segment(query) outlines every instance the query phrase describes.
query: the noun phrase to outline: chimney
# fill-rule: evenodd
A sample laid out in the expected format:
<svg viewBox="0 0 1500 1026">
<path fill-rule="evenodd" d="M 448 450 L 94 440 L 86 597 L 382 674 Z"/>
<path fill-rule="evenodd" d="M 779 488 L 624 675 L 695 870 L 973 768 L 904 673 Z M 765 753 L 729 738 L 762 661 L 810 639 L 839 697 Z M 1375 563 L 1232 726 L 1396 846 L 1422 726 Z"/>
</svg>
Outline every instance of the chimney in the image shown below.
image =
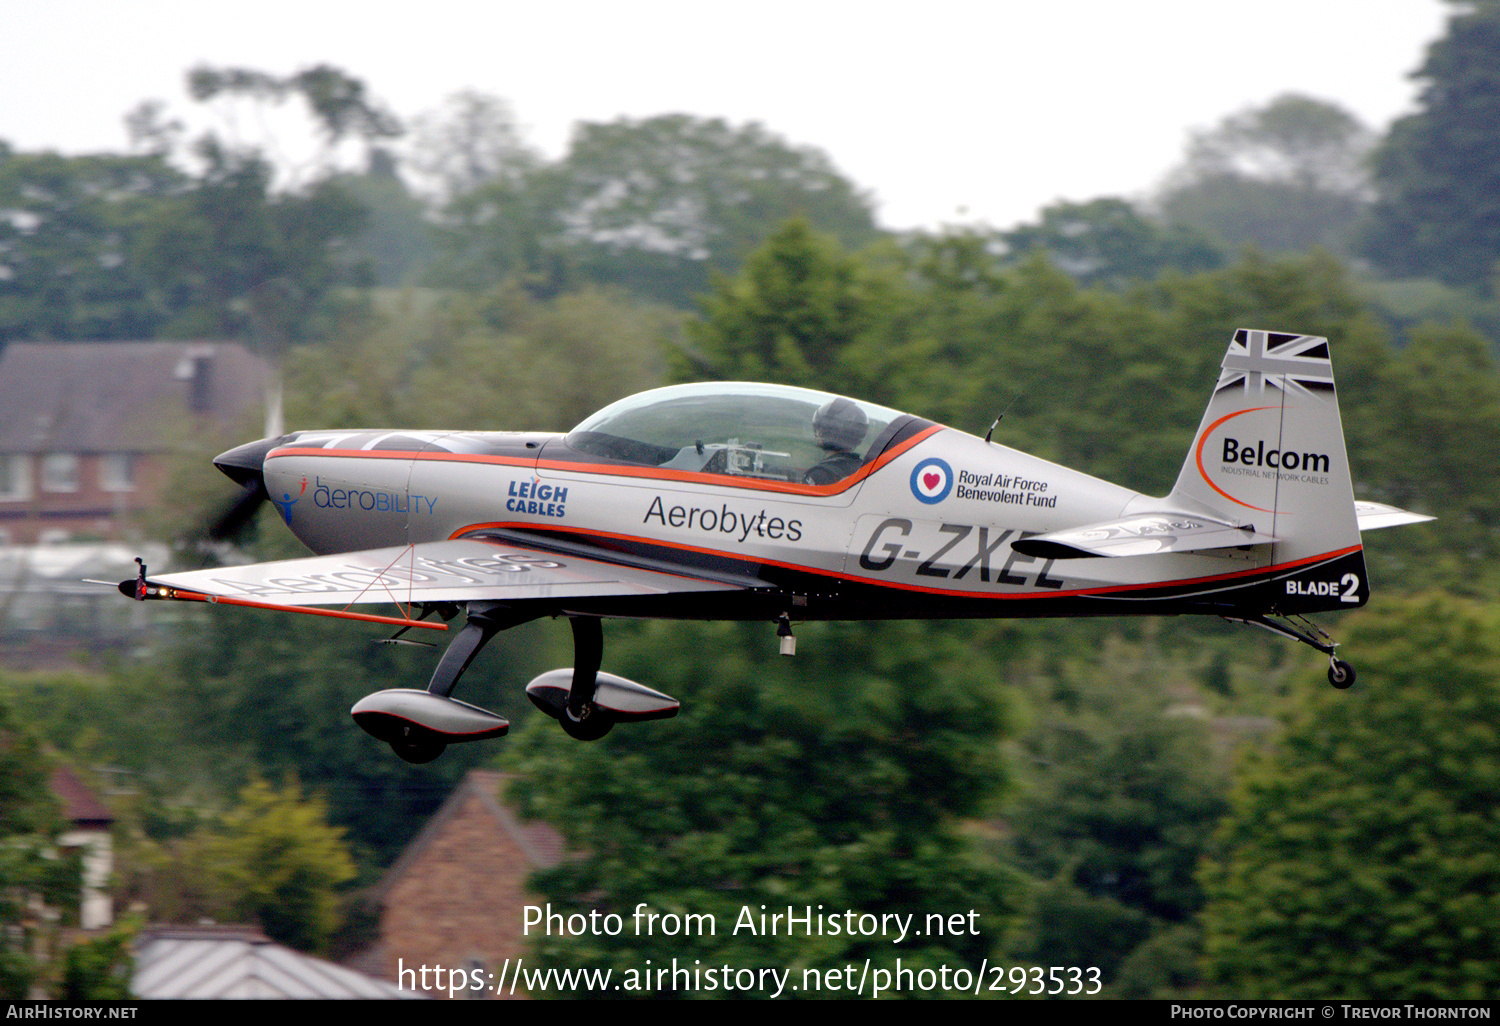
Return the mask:
<svg viewBox="0 0 1500 1026">
<path fill-rule="evenodd" d="M 188 389 L 187 400 L 190 413 L 205 417 L 212 409 L 214 348 L 210 345 L 190 347 L 177 366 L 174 377 L 187 382 Z"/>
</svg>

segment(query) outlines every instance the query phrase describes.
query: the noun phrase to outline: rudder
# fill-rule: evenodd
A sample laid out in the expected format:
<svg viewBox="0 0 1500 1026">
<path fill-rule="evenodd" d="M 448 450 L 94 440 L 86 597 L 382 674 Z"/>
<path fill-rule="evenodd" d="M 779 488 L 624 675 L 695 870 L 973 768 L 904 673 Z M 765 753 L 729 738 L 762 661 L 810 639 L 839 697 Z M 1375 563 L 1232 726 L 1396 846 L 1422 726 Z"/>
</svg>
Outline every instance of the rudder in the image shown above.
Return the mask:
<svg viewBox="0 0 1500 1026">
<path fill-rule="evenodd" d="M 1274 537 L 1267 565 L 1278 569 L 1264 593 L 1267 606 L 1287 613 L 1349 608 L 1366 603 L 1369 591 L 1327 338 L 1240 328 L 1225 354 L 1219 379 L 1169 499 L 1187 508 L 1201 508 Z"/>
</svg>

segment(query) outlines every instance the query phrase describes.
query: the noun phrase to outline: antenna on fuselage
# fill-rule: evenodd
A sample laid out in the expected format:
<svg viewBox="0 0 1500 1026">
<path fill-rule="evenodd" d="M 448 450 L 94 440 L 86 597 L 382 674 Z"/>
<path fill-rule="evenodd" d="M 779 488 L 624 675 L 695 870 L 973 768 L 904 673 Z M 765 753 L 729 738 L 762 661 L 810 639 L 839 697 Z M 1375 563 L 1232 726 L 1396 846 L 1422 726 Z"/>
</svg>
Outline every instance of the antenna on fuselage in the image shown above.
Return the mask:
<svg viewBox="0 0 1500 1026">
<path fill-rule="evenodd" d="M 1018 392 L 1017 394 L 999 415 L 995 419 L 983 438 L 986 443 L 991 443 L 993 432 L 1005 415 L 1020 397 L 1022 393 Z"/>
</svg>

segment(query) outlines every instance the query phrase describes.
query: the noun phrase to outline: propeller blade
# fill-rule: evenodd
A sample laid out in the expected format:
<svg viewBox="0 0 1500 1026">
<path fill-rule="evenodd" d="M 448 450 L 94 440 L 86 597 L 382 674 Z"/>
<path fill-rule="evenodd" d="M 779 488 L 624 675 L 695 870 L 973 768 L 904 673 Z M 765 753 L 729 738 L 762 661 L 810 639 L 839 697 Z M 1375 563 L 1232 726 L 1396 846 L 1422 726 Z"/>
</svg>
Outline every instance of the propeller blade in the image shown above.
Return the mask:
<svg viewBox="0 0 1500 1026">
<path fill-rule="evenodd" d="M 262 481 L 257 478 L 249 483 L 242 491 L 209 526 L 208 534 L 211 539 L 217 541 L 228 540 L 240 534 L 252 521 L 263 502 L 267 501 L 268 497 Z"/>
<path fill-rule="evenodd" d="M 245 444 L 222 453 L 214 459 L 215 466 L 237 483 L 244 486 L 242 493 L 226 507 L 208 527 L 208 537 L 216 542 L 230 540 L 238 535 L 252 522 L 261 504 L 269 498 L 263 478 L 263 466 L 268 453 L 280 444 L 292 439 L 295 435 L 282 435 Z"/>
</svg>

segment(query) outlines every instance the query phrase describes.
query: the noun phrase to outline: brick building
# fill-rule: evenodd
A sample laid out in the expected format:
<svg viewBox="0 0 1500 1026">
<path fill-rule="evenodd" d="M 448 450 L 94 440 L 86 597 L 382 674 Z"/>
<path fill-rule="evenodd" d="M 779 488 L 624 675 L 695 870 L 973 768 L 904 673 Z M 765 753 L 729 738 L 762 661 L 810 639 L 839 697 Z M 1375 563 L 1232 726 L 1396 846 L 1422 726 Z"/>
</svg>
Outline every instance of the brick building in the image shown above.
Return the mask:
<svg viewBox="0 0 1500 1026">
<path fill-rule="evenodd" d="M 0 355 L 0 545 L 25 545 L 81 539 L 118 540 L 128 535 L 128 517 L 152 505 L 167 481 L 169 451 L 211 429 L 260 428 L 268 374 L 265 364 L 239 344 L 223 342 L 113 342 L 105 343 L 10 343 Z"/>
<path fill-rule="evenodd" d="M 564 855 L 562 835 L 546 824 L 522 822 L 503 800 L 509 775 L 478 770 L 470 772 L 388 871 L 373 894 L 382 907 L 379 944 L 350 962 L 351 967 L 395 981 L 399 968 L 412 969 L 426 965 L 467 972 L 477 969 L 500 976 L 500 966 L 525 954 L 526 940 L 522 933 L 523 907 L 539 900 L 525 890 L 526 877 L 535 870 L 554 867 Z"/>
</svg>

